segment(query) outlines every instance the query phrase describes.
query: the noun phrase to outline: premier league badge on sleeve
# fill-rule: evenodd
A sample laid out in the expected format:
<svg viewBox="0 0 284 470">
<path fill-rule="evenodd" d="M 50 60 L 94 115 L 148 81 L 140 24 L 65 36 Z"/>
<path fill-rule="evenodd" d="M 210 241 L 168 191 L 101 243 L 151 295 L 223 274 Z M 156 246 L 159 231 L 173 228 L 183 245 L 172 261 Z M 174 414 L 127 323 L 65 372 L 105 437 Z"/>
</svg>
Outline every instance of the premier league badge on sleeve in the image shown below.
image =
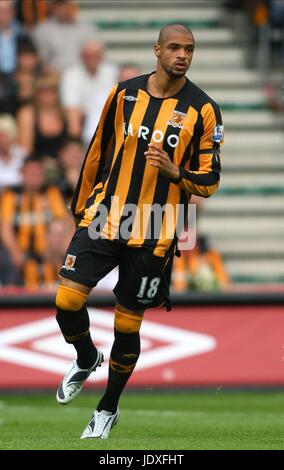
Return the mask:
<svg viewBox="0 0 284 470">
<path fill-rule="evenodd" d="M 223 140 L 224 126 L 219 124 L 215 126 L 214 131 L 212 137 L 213 142 L 220 144 L 221 141 Z"/>
</svg>

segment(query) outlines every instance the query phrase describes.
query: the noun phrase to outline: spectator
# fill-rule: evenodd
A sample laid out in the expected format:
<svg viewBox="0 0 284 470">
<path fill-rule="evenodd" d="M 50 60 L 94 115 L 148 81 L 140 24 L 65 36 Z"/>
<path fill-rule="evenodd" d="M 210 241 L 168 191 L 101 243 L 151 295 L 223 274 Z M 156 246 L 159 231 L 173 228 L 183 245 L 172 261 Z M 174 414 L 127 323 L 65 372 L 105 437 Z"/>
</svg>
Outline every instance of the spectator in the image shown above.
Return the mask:
<svg viewBox="0 0 284 470">
<path fill-rule="evenodd" d="M 40 73 L 40 66 L 37 52 L 30 39 L 26 38 L 20 41 L 17 50 L 17 65 L 16 72 L 12 74 L 0 74 L 0 113 L 7 113 L 15 115 L 17 110 L 20 105 L 32 99 L 34 92 L 35 77 Z"/>
<path fill-rule="evenodd" d="M 130 63 L 124 63 L 126 64 L 122 64 L 120 68 L 118 78 L 118 82 L 120 82 L 128 80 L 137 76 L 141 75 L 142 73 L 138 65 Z"/>
<path fill-rule="evenodd" d="M 36 48 L 30 40 L 26 40 L 21 42 L 19 45 L 17 59 L 17 70 L 23 72 L 29 73 L 34 75 L 38 75 L 40 71 L 40 67 L 39 58 Z"/>
<path fill-rule="evenodd" d="M 46 20 L 48 16 L 48 0 L 17 0 L 16 7 L 18 20 L 29 30 L 33 27 L 39 22 Z"/>
<path fill-rule="evenodd" d="M 213 290 L 226 288 L 230 282 L 229 277 L 221 256 L 217 250 L 211 248 L 209 242 L 205 236 L 197 233 L 196 245 L 192 250 L 184 251 L 182 257 L 176 257 L 174 261 L 173 280 L 173 289 L 177 291 L 192 290 Z M 197 222 L 204 205 L 204 201 L 202 198 L 193 195 L 191 198 L 191 204 L 196 204 L 196 210 Z"/>
<path fill-rule="evenodd" d="M 274 66 L 284 66 L 284 0 L 271 0 L 270 11 L 271 38 L 272 62 Z"/>
<path fill-rule="evenodd" d="M 72 216 L 67 216 L 63 218 L 56 218 L 52 219 L 47 229 L 47 248 L 44 254 L 41 272 L 36 275 L 34 279 L 34 287 L 40 283 L 42 288 L 49 289 L 55 289 L 58 284 L 58 273 L 62 265 L 62 261 L 64 258 L 65 253 L 74 231 L 74 222 Z"/>
<path fill-rule="evenodd" d="M 210 247 L 206 238 L 202 236 L 198 236 L 196 246 L 194 249 L 188 252 L 183 251 L 183 257 L 175 258 L 174 262 L 173 279 L 173 288 L 175 291 L 194 290 L 216 290 L 226 288 L 230 282 L 229 277 L 221 256 L 219 252 Z"/>
<path fill-rule="evenodd" d="M 12 75 L 0 73 L 0 114 L 8 114 L 15 115 L 17 107 L 17 82 L 13 79 Z"/>
<path fill-rule="evenodd" d="M 83 129 L 83 138 L 84 142 L 89 142 L 97 126 L 104 103 L 110 90 L 117 81 L 118 77 L 118 68 L 114 65 L 104 61 L 104 49 L 101 43 L 92 40 L 85 43 L 81 52 L 81 61 L 70 68 L 63 74 L 61 86 L 62 100 L 63 107 L 66 108 L 69 134 L 78 137 L 82 135 L 82 127 Z M 82 126 L 85 118 L 84 127 Z"/>
<path fill-rule="evenodd" d="M 83 23 L 77 19 L 75 2 L 72 0 L 53 0 L 51 6 L 51 18 L 44 22 L 39 24 L 35 29 L 33 33 L 33 37 L 38 48 L 40 57 L 44 64 L 48 67 L 50 67 L 59 72 L 61 72 L 73 64 L 78 60 L 80 51 L 83 44 L 89 39 L 94 37 L 95 29 L 93 26 Z"/>
<path fill-rule="evenodd" d="M 1 243 L 1 240 L 0 243 L 0 287 L 3 286 L 13 286 L 19 284 L 20 280 L 19 274 L 13 264 L 8 252 Z"/>
<path fill-rule="evenodd" d="M 62 173 L 58 185 L 67 203 L 70 204 L 80 173 L 84 156 L 83 144 L 80 139 L 76 138 L 68 138 L 63 144 L 60 149 L 59 154 L 59 162 Z"/>
<path fill-rule="evenodd" d="M 14 266 L 22 277 L 23 283 L 28 287 L 35 287 L 38 280 L 38 274 L 41 272 L 45 254 L 47 250 L 47 230 L 52 219 L 55 218 L 65 218 L 67 214 L 66 206 L 60 193 L 56 187 L 46 187 L 43 167 L 41 162 L 33 158 L 28 158 L 25 162 L 23 169 L 23 185 L 19 190 L 7 189 L 2 196 L 1 203 L 2 223 L 0 229 L 0 233 L 4 248 L 7 250 Z"/>
<path fill-rule="evenodd" d="M 25 104 L 32 102 L 34 94 L 36 81 L 40 74 L 41 69 L 39 61 L 39 57 L 36 49 L 34 45 L 30 41 L 22 42 L 18 49 L 18 57 L 17 70 L 15 75 L 15 79 L 17 86 L 17 106 L 19 107 Z"/>
<path fill-rule="evenodd" d="M 17 48 L 18 42 L 22 39 L 23 33 L 22 27 L 20 25 L 15 19 L 15 12 L 14 5 L 12 0 L 1 0 L 0 3 L 0 73 L 5 74 L 11 74 L 15 71 L 17 62 Z"/>
<path fill-rule="evenodd" d="M 24 149 L 17 145 L 15 143 L 17 136 L 17 128 L 15 120 L 10 115 L 0 115 L 0 190 L 8 186 L 16 186 L 20 185 L 22 177 L 21 174 L 21 170 L 25 157 L 26 159 L 27 154 Z"/>
<path fill-rule="evenodd" d="M 46 75 L 39 79 L 36 86 L 35 102 L 22 107 L 19 111 L 17 116 L 19 128 L 19 134 L 18 143 L 30 153 L 34 153 L 38 157 L 49 156 L 53 158 L 57 158 L 58 150 L 62 142 L 66 138 L 67 132 L 67 125 L 63 111 L 61 108 L 58 93 L 58 82 L 56 77 L 52 75 Z"/>
</svg>

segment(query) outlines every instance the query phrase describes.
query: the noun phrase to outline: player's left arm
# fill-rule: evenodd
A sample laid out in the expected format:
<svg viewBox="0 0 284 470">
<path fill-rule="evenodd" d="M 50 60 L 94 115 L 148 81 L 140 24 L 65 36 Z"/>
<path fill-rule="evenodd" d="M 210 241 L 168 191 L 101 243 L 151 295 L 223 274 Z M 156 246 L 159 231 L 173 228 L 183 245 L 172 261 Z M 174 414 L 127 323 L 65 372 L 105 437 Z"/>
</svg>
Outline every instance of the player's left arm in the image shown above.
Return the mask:
<svg viewBox="0 0 284 470">
<path fill-rule="evenodd" d="M 181 166 L 178 166 L 171 162 L 167 152 L 150 143 L 148 150 L 145 154 L 151 166 L 157 167 L 162 174 L 172 180 L 170 181 L 178 185 L 184 190 L 189 193 L 204 197 L 210 197 L 217 189 L 219 184 L 221 168 L 220 161 L 220 148 L 223 138 L 223 124 L 220 110 L 216 104 L 207 103 L 202 109 L 201 113 L 203 120 L 203 131 L 200 140 L 199 148 L 197 150 L 198 154 L 194 156 L 197 169 L 193 170 L 188 170 Z"/>
</svg>

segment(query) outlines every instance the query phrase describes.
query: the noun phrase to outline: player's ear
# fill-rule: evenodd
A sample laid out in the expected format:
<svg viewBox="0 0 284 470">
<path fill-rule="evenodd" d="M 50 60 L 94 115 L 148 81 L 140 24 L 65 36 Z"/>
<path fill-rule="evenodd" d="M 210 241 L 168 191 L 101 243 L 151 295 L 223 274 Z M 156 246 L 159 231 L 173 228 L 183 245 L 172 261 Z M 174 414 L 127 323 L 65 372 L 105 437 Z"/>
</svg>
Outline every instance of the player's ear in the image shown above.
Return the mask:
<svg viewBox="0 0 284 470">
<path fill-rule="evenodd" d="M 159 44 L 155 44 L 154 48 L 156 57 L 159 57 L 160 55 L 160 46 Z"/>
</svg>

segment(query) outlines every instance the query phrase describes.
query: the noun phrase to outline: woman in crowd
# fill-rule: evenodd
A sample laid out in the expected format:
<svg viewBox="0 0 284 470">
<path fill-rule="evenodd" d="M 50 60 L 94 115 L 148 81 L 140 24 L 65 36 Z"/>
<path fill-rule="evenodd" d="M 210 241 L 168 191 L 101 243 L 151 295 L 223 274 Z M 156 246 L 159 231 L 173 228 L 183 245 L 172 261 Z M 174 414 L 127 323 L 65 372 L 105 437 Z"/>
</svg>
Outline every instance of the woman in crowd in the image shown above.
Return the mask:
<svg viewBox="0 0 284 470">
<path fill-rule="evenodd" d="M 58 81 L 56 76 L 52 75 L 46 75 L 39 79 L 36 85 L 35 99 L 34 103 L 28 104 L 20 108 L 17 116 L 19 128 L 19 136 L 18 140 L 19 144 L 27 150 L 27 152 L 35 154 L 37 157 L 46 156 L 57 158 L 57 153 L 59 148 L 67 135 L 65 116 L 61 108 L 58 93 Z"/>
</svg>

